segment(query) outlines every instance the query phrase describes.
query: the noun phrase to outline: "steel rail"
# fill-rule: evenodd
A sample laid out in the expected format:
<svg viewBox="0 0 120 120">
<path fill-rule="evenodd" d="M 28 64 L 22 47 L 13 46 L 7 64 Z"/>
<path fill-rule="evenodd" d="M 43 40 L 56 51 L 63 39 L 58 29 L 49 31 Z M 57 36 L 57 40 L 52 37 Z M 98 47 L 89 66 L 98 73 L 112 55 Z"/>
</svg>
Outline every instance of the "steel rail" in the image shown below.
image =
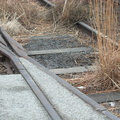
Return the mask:
<svg viewBox="0 0 120 120">
<path fill-rule="evenodd" d="M 95 29 L 83 22 L 78 22 L 77 24 L 83 27 L 92 33 L 92 36 L 94 34 L 96 36 L 99 34 L 101 37 L 105 39 L 110 41 L 113 45 L 118 46 L 119 46 L 119 44 L 111 39 L 107 37 L 107 36 L 100 32 L 100 33 Z"/>
<path fill-rule="evenodd" d="M 5 41 L 8 47 L 14 52 L 18 55 L 20 56 L 21 55 L 27 56 L 27 53 L 23 51 L 25 51 L 25 49 L 21 46 L 20 46 L 18 42 L 12 39 L 6 31 L 1 27 L 0 30 L 1 36 Z"/>
</svg>

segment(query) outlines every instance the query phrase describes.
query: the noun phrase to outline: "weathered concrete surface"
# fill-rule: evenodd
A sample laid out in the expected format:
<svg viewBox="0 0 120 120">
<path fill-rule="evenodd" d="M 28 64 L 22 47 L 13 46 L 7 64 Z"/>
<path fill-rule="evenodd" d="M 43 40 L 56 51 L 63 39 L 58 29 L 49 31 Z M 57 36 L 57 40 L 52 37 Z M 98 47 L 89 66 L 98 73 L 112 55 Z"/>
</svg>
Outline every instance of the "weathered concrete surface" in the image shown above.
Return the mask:
<svg viewBox="0 0 120 120">
<path fill-rule="evenodd" d="M 39 69 L 31 63 L 24 59 L 25 58 L 20 58 L 21 63 L 22 63 L 34 80 L 38 85 L 47 97 L 56 110 L 62 117 L 63 120 L 109 120 L 102 113 L 98 112 L 94 109 L 88 104 L 83 101 L 83 100 L 79 98 L 74 94 L 72 92 L 65 88 L 53 78 L 41 70 Z"/>
<path fill-rule="evenodd" d="M 21 75 L 0 75 L 0 120 L 51 120 L 51 119 L 47 113 L 44 109 L 41 104 L 33 93 L 32 91 L 25 81 Z"/>
</svg>

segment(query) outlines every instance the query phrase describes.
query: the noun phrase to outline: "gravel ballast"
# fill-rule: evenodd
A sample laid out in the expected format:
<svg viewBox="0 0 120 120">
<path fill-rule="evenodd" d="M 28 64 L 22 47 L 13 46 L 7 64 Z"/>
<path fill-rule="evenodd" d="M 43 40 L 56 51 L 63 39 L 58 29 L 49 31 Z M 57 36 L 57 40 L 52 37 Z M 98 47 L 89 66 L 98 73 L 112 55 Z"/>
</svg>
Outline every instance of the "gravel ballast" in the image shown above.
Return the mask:
<svg viewBox="0 0 120 120">
<path fill-rule="evenodd" d="M 56 49 L 69 48 L 80 48 L 84 50 L 80 52 L 74 52 L 62 53 L 50 54 L 36 55 L 32 55 L 31 57 L 44 66 L 49 69 L 62 68 L 66 68 L 82 66 L 88 66 L 93 64 L 95 60 L 95 56 L 93 55 L 94 49 L 86 46 L 81 45 L 79 41 L 76 39 L 70 36 L 35 36 L 37 37 L 32 37 L 29 43 L 24 46 L 25 49 L 29 51 L 48 50 Z"/>
</svg>

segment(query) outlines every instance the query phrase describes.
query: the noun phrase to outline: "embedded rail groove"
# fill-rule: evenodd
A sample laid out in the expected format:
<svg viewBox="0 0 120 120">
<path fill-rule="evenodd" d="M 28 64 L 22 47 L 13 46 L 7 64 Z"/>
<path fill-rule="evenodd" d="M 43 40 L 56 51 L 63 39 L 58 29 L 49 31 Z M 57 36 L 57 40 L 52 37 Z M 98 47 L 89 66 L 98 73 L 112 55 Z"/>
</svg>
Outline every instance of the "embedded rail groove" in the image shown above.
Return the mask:
<svg viewBox="0 0 120 120">
<path fill-rule="evenodd" d="M 94 111 L 98 111 L 100 112 L 108 118 L 112 120 L 120 120 L 116 116 L 107 111 L 106 108 L 105 108 L 97 103 L 93 100 L 75 88 L 68 83 L 63 80 L 54 74 L 50 72 L 49 71 L 49 70 L 45 68 L 41 65 L 28 56 L 27 55 L 25 52 L 24 48 L 18 43 L 11 38 L 3 29 L 0 29 L 0 33 L 2 38 L 4 38 L 1 40 L 0 38 L 0 52 L 4 55 L 9 58 L 9 59 L 13 64 L 13 65 L 16 69 L 23 77 L 28 84 L 32 90 L 44 107 L 45 109 L 53 120 L 62 120 L 61 115 L 59 115 L 57 111 L 54 108 L 46 96 L 41 90 L 38 86 L 38 85 L 33 79 L 29 73 L 23 65 L 19 59 L 19 58 L 23 58 L 32 63 L 29 64 L 34 64 L 36 67 L 40 69 L 48 75 L 52 77 L 54 79 L 61 85 L 66 89 L 69 91 L 70 91 L 80 99 L 91 106 L 96 110 Z M 3 41 L 4 39 L 4 43 Z M 72 107 L 71 105 L 70 107 Z"/>
</svg>

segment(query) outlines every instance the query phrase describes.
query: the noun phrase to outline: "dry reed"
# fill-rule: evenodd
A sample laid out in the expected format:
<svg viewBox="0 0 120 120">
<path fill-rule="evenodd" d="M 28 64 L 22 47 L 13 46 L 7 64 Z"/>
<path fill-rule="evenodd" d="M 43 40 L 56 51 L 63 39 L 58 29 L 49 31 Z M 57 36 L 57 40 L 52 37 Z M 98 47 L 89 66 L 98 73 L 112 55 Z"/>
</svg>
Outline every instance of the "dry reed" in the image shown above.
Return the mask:
<svg viewBox="0 0 120 120">
<path fill-rule="evenodd" d="M 98 65 L 99 65 L 95 76 L 91 79 L 90 79 L 88 83 L 93 86 L 104 90 L 105 89 L 120 89 L 120 50 L 120 44 L 116 47 L 111 41 L 106 39 L 106 37 L 110 38 L 111 39 L 115 42 L 119 42 L 117 41 L 116 40 L 117 16 L 116 7 L 118 7 L 114 5 L 114 0 L 105 0 L 107 1 L 99 0 L 94 0 L 93 2 L 92 0 L 90 6 L 94 16 L 94 27 L 98 30 L 97 41 L 98 44 L 97 45 L 99 54 Z M 107 36 L 103 37 L 101 36 L 101 32 Z"/>
<path fill-rule="evenodd" d="M 6 1 L 0 0 L 0 25 L 5 28 L 10 35 L 12 35 L 25 34 L 30 33 L 31 27 L 31 25 L 34 21 L 34 23 L 38 21 L 39 21 L 40 16 L 39 13 L 40 9 L 38 8 L 33 4 L 28 1 L 30 0 L 26 1 L 20 0 L 21 1 L 16 0 L 12 1 L 13 0 L 4 0 Z"/>
</svg>

